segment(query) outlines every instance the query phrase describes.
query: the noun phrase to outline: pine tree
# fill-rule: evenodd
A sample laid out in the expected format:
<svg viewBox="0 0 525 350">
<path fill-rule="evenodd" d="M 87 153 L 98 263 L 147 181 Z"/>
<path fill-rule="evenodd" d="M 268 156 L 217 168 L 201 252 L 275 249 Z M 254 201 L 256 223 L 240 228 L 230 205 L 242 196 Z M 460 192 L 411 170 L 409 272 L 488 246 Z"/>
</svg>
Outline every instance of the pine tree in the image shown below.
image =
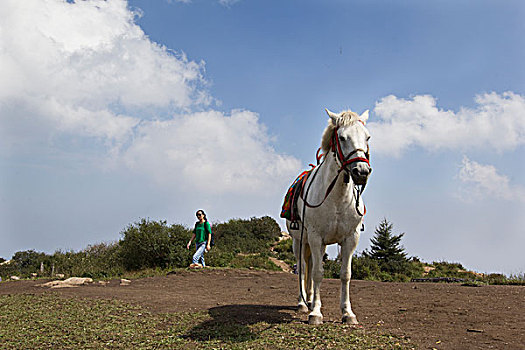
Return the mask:
<svg viewBox="0 0 525 350">
<path fill-rule="evenodd" d="M 400 244 L 401 239 L 404 235 L 404 233 L 397 235 L 392 235 L 393 225 L 385 217 L 376 228 L 374 237 L 371 238 L 371 246 L 370 251 L 364 251 L 363 254 L 373 259 L 377 260 L 385 267 L 392 264 L 406 262 L 408 259 L 403 247 Z"/>
</svg>

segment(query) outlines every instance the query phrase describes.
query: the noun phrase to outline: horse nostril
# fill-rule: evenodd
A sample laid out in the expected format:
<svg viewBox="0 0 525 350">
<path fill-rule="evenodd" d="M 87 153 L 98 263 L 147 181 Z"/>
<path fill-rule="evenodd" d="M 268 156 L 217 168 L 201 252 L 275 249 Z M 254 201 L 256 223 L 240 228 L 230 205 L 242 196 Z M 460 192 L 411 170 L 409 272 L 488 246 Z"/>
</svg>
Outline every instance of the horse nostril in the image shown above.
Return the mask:
<svg viewBox="0 0 525 350">
<path fill-rule="evenodd" d="M 353 174 L 357 176 L 359 176 L 359 170 L 356 168 L 355 167 L 352 171 Z"/>
</svg>

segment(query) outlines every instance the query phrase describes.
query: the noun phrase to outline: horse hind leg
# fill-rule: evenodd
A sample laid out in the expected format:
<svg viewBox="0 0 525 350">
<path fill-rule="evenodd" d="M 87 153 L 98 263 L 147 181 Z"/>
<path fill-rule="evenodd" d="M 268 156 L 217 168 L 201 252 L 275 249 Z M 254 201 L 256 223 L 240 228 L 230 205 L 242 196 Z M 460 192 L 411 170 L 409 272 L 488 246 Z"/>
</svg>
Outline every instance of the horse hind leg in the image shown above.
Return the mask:
<svg viewBox="0 0 525 350">
<path fill-rule="evenodd" d="M 306 280 L 307 300 L 308 306 L 311 310 L 313 307 L 313 298 L 314 290 L 312 274 L 313 265 L 312 261 L 314 260 L 311 257 L 309 249 L 308 248 L 308 252 L 306 266 L 305 273 L 306 271 L 306 277 L 305 275 Z"/>
<path fill-rule="evenodd" d="M 307 313 L 309 309 L 303 298 L 306 298 L 305 281 L 307 277 L 306 265 L 304 262 L 304 248 L 302 252 L 299 251 L 300 244 L 300 240 L 293 238 L 293 248 L 294 254 L 296 258 L 298 274 L 299 288 L 298 305 L 297 310 L 298 312 Z"/>
</svg>

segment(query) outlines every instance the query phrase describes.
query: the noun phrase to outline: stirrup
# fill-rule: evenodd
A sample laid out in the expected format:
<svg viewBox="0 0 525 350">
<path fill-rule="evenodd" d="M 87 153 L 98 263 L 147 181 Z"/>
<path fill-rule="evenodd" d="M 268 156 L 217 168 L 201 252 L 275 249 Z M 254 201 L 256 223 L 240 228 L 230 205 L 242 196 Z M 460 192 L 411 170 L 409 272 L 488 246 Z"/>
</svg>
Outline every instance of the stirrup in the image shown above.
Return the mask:
<svg viewBox="0 0 525 350">
<path fill-rule="evenodd" d="M 299 222 L 297 221 L 292 221 L 290 224 L 290 229 L 293 230 L 299 230 Z"/>
</svg>

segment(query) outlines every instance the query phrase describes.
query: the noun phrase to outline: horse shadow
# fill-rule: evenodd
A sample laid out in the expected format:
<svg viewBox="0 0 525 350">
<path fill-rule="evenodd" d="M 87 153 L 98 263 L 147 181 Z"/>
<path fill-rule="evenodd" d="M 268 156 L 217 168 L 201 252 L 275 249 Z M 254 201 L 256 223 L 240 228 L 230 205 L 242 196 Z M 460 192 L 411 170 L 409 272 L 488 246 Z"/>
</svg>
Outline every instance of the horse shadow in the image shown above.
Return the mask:
<svg viewBox="0 0 525 350">
<path fill-rule="evenodd" d="M 233 342 L 241 342 L 253 340 L 257 338 L 261 332 L 277 324 L 290 323 L 293 319 L 296 308 L 289 306 L 255 305 L 226 305 L 209 309 L 209 315 L 211 319 L 205 321 L 192 328 L 184 337 L 196 341 L 200 341 L 219 340 Z M 253 329 L 249 326 L 262 323 L 262 329 Z"/>
</svg>

